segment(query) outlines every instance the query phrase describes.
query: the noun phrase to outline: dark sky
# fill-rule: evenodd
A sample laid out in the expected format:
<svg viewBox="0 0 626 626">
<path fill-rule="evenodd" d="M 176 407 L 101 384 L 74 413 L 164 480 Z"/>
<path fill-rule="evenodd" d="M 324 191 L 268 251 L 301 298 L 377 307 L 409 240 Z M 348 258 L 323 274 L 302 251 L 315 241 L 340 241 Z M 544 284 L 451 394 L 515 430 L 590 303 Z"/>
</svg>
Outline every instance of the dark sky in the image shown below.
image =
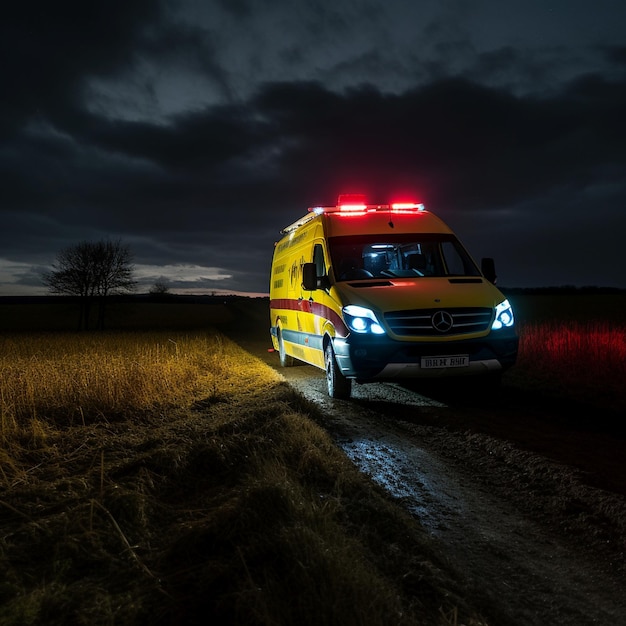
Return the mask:
<svg viewBox="0 0 626 626">
<path fill-rule="evenodd" d="M 62 249 L 83 241 L 118 240 L 132 248 L 140 292 L 164 277 L 173 292 L 267 292 L 272 249 L 281 228 L 301 217 L 311 205 L 334 203 L 339 193 L 366 193 L 371 202 L 386 202 L 396 194 L 411 195 L 449 223 L 475 258 L 495 256 L 501 287 L 592 285 L 626 288 L 626 3 L 622 0 L 266 0 L 99 0 L 79 1 L 22 0 L 3 7 L 0 28 L 2 95 L 0 102 L 0 295 L 46 293 L 39 279 Z"/>
</svg>

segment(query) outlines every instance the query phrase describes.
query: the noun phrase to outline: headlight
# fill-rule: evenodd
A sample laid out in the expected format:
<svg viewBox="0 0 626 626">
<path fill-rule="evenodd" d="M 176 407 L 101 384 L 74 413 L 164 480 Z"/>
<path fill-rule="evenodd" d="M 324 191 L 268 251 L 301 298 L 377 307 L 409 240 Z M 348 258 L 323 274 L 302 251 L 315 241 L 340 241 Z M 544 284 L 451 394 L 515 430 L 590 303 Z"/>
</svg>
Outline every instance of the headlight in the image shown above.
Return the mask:
<svg viewBox="0 0 626 626">
<path fill-rule="evenodd" d="M 374 312 L 367 308 L 355 305 L 348 305 L 343 308 L 344 318 L 349 328 L 353 331 L 359 333 L 370 333 L 378 335 L 385 334 L 385 331 L 378 321 Z"/>
<path fill-rule="evenodd" d="M 495 318 L 491 328 L 494 330 L 513 327 L 514 323 L 514 317 L 512 307 L 507 299 L 496 306 L 495 313 Z"/>
</svg>

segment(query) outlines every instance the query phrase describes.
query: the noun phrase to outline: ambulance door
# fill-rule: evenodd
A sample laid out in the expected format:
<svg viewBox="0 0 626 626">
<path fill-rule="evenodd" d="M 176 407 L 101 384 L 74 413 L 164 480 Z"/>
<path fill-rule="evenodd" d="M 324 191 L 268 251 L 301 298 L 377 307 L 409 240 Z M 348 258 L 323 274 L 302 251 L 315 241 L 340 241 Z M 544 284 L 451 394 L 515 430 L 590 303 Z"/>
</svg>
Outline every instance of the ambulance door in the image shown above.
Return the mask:
<svg viewBox="0 0 626 626">
<path fill-rule="evenodd" d="M 288 305 L 285 317 L 283 335 L 286 345 L 287 352 L 300 361 L 308 361 L 304 345 L 304 331 L 305 318 L 303 310 L 302 267 L 310 253 L 309 245 L 305 246 L 300 245 L 290 251 L 288 265 L 289 282 L 287 292 L 287 299 Z"/>
<path fill-rule="evenodd" d="M 308 362 L 323 368 L 324 364 L 323 345 L 323 337 L 326 320 L 324 313 L 327 304 L 324 300 L 329 296 L 323 288 L 312 291 L 303 290 L 302 315 L 303 320 L 302 327 L 305 334 L 305 350 Z M 314 242 L 312 256 L 308 261 L 314 263 L 316 267 L 316 274 L 319 280 L 327 275 L 327 268 L 323 240 L 319 239 Z"/>
</svg>

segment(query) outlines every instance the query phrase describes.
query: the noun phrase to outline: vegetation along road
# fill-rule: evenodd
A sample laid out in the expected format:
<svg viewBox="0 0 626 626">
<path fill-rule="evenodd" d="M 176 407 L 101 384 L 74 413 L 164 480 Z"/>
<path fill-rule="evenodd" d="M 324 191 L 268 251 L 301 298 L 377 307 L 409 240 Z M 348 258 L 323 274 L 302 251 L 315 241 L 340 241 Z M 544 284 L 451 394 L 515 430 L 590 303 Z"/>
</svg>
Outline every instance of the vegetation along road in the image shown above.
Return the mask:
<svg viewBox="0 0 626 626">
<path fill-rule="evenodd" d="M 384 383 L 355 386 L 351 400 L 332 400 L 326 395 L 324 373 L 306 365 L 280 369 L 278 354 L 271 352 L 264 310 L 250 307 L 233 312 L 238 319 L 245 315 L 250 324 L 232 329 L 231 336 L 243 347 L 280 371 L 291 385 L 320 409 L 317 418 L 353 463 L 409 511 L 430 534 L 434 546 L 480 604 L 492 606 L 503 624 L 546 625 L 626 624 L 625 564 L 626 530 L 626 479 L 623 411 L 573 401 L 565 395 L 553 395 L 521 385 L 513 371 L 505 376 L 502 389 L 485 394 L 469 384 L 407 385 Z"/>
</svg>

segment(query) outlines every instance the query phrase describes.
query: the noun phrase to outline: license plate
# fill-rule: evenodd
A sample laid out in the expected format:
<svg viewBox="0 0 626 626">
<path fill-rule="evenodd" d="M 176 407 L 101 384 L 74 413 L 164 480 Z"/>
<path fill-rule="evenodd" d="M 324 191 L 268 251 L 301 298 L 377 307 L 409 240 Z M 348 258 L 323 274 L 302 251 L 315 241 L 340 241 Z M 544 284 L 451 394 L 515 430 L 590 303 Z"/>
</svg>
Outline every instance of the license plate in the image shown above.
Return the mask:
<svg viewBox="0 0 626 626">
<path fill-rule="evenodd" d="M 448 355 L 444 356 L 437 356 L 421 357 L 421 369 L 440 368 L 465 367 L 469 366 L 469 355 Z"/>
</svg>

